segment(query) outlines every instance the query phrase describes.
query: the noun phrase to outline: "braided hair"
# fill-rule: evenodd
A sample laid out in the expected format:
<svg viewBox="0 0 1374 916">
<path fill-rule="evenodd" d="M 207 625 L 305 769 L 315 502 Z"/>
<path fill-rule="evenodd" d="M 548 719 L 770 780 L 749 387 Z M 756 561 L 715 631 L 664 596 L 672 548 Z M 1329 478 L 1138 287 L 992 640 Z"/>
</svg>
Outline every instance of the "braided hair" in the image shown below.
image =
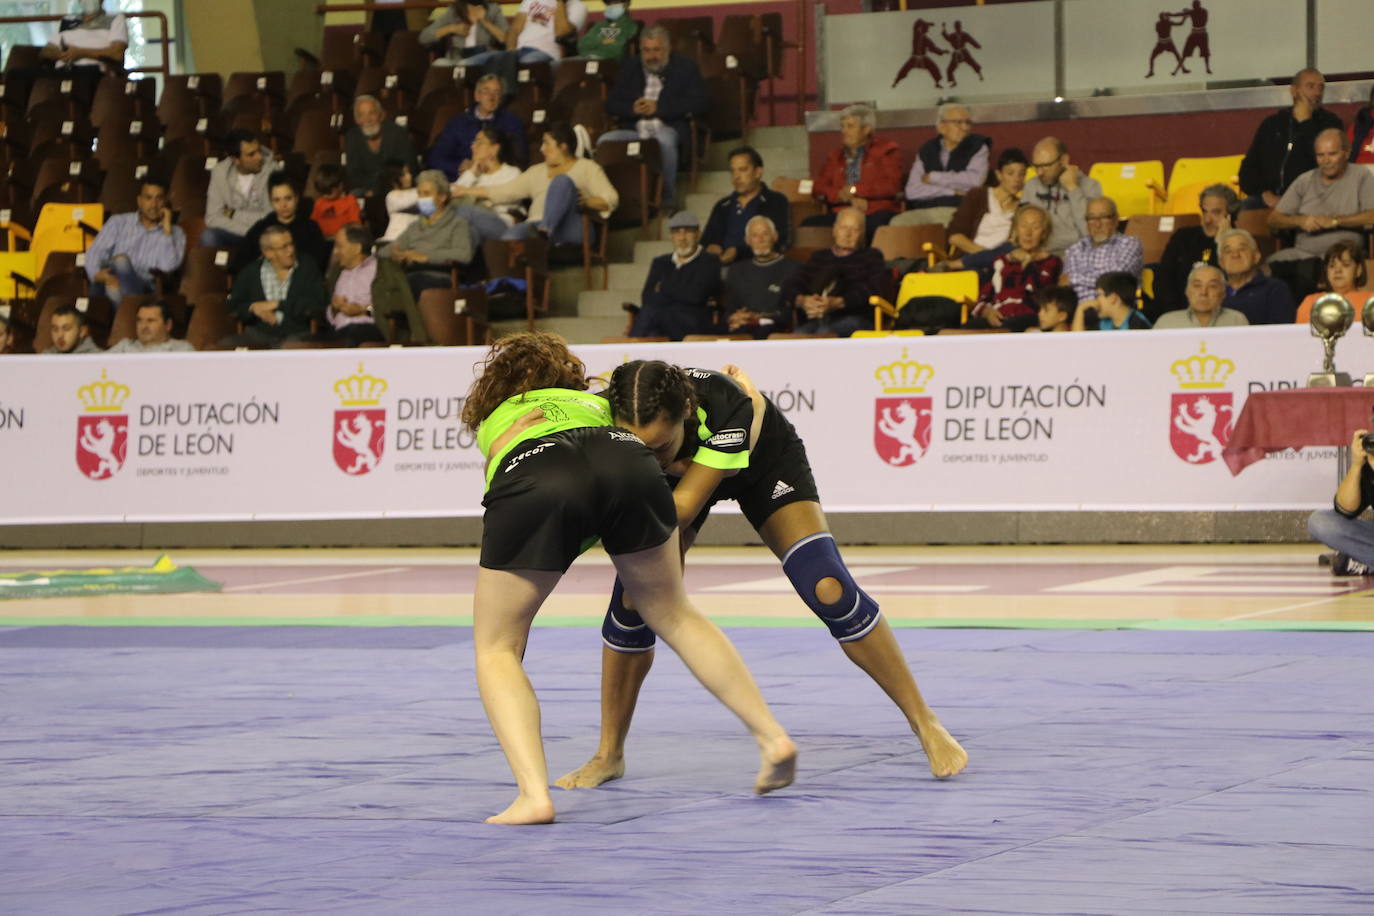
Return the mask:
<svg viewBox="0 0 1374 916">
<path fill-rule="evenodd" d="M 606 392 L 615 420 L 641 427 L 662 416 L 675 420 L 690 414 L 697 406 L 695 390 L 685 372 L 680 368 L 662 361 L 635 360 L 622 364 L 613 371 Z"/>
<path fill-rule="evenodd" d="M 481 373 L 468 392 L 462 414 L 462 422 L 473 431 L 505 400 L 527 391 L 546 388 L 586 390 L 588 385 L 584 363 L 569 350 L 566 341 L 559 335 L 542 332 L 516 333 L 503 338 L 493 344 L 481 368 Z"/>
</svg>

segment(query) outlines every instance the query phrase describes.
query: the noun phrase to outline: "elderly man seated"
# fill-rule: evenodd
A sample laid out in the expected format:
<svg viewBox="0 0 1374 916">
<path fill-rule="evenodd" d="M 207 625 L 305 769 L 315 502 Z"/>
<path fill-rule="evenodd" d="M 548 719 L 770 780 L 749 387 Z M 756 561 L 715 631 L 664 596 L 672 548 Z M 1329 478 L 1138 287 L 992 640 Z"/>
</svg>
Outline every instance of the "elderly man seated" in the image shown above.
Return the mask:
<svg viewBox="0 0 1374 916">
<path fill-rule="evenodd" d="M 246 266 L 236 275 L 227 305 L 229 309 L 245 327 L 240 333 L 227 337 L 219 343 L 222 348 L 276 349 L 288 341 L 307 339 L 314 331 L 312 324 L 322 316 L 328 299 L 323 279 L 311 259 L 297 259 L 292 234 L 285 228 L 274 226 L 264 230 L 260 240 L 262 257 Z"/>
<path fill-rule="evenodd" d="M 1297 230 L 1292 246 L 1275 252 L 1269 259 L 1270 270 L 1277 277 L 1287 282 L 1297 300 L 1317 289 L 1322 262 L 1327 250 L 1338 241 L 1362 243 L 1361 228 L 1374 223 L 1374 174 L 1365 168 L 1349 168 L 1350 145 L 1347 133 L 1331 127 L 1318 134 L 1314 144 L 1317 167 L 1298 176 L 1281 198 L 1268 218 L 1271 231 Z"/>
<path fill-rule="evenodd" d="M 522 165 L 528 161 L 528 146 L 525 126 L 518 116 L 503 105 L 504 92 L 501 77 L 489 73 L 480 78 L 473 92 L 474 103 L 468 110 L 453 116 L 446 124 L 428 154 L 427 161 L 430 168 L 440 170 L 451 180 L 455 180 L 472 165 L 474 141 L 481 127 L 489 125 L 509 136 L 516 161 Z"/>
<path fill-rule="evenodd" d="M 751 333 L 756 337 L 766 337 L 769 333 L 789 330 L 792 324 L 793 305 L 784 299 L 784 292 L 801 268 L 797 261 L 786 257 L 778 250 L 778 230 L 769 216 L 757 215 L 750 219 L 745 230 L 745 239 L 751 250 L 751 258 L 737 260 L 727 268 L 723 308 L 727 330 L 733 333 Z"/>
<path fill-rule="evenodd" d="M 1265 274 L 1260 268 L 1262 257 L 1254 238 L 1248 231 L 1240 229 L 1227 229 L 1218 234 L 1217 240 L 1220 265 L 1226 276 L 1226 306 L 1243 314 L 1251 325 L 1293 323 L 1296 309 L 1296 304 L 1286 284 Z"/>
<path fill-rule="evenodd" d="M 711 209 L 701 240 L 709 252 L 718 256 L 724 265 L 730 265 L 739 260 L 747 260 L 751 255 L 752 246 L 746 238 L 747 226 L 757 216 L 767 217 L 774 228 L 776 247 L 785 251 L 789 246 L 787 236 L 777 237 L 777 232 L 790 233 L 790 205 L 786 195 L 768 188 L 763 180 L 764 165 L 761 155 L 751 146 L 742 146 L 731 150 L 728 157 L 733 192 L 720 199 Z"/>
<path fill-rule="evenodd" d="M 830 210 L 827 214 L 807 218 L 801 225 L 832 225 L 840 212 L 855 208 L 865 216 L 865 239 L 871 238 L 876 229 L 889 223 L 896 214 L 902 192 L 902 154 L 895 141 L 875 136 L 876 112 L 868 105 L 856 104 L 843 109 L 840 119 L 841 146 L 828 155 L 814 183 L 814 196 Z"/>
<path fill-rule="evenodd" d="M 887 289 L 889 276 L 881 251 L 864 245 L 865 222 L 864 213 L 855 208 L 840 211 L 833 224 L 833 247 L 816 251 L 785 289 L 784 298 L 804 314 L 805 320 L 797 326 L 796 332 L 810 334 L 834 334 L 840 337 L 849 337 L 857 330 L 871 328 L 872 310 L 869 301 L 871 296 L 891 292 Z"/>
<path fill-rule="evenodd" d="M 376 321 L 379 314 L 384 319 L 395 311 L 406 315 L 413 342 L 428 342 L 428 338 L 403 270 L 393 259 L 374 257 L 372 236 L 368 227 L 353 223 L 338 230 L 334 238 L 334 261 L 325 279 L 330 296 L 330 304 L 325 313 L 332 337 L 348 346 L 357 346 L 365 342 L 386 341 L 385 325 Z"/>
<path fill-rule="evenodd" d="M 385 112 L 381 102 L 373 96 L 364 94 L 357 97 L 353 104 L 354 127 L 345 134 L 346 173 L 348 186 L 358 198 L 370 196 L 376 192 L 385 165 L 390 161 L 398 161 L 413 169 L 416 159 L 413 141 L 407 128 L 385 118 Z"/>
<path fill-rule="evenodd" d="M 1154 325 L 1155 329 L 1177 329 L 1246 326 L 1250 323 L 1245 315 L 1234 309 L 1224 307 L 1226 296 L 1226 282 L 1224 273 L 1219 267 L 1209 264 L 1197 264 L 1190 273 L 1186 285 L 1187 307 L 1166 312 L 1159 317 Z"/>
<path fill-rule="evenodd" d="M 1087 235 L 1067 248 L 1064 259 L 1064 272 L 1082 302 L 1094 295 L 1096 279 L 1105 273 L 1114 272 L 1130 273 L 1138 279 L 1143 268 L 1143 251 L 1140 239 L 1118 232 L 1119 215 L 1116 203 L 1111 198 L 1101 197 L 1088 203 L 1085 213 Z"/>
<path fill-rule="evenodd" d="M 110 348 L 109 353 L 191 352 L 195 348 L 185 340 L 171 337 L 173 322 L 165 302 L 154 300 L 139 305 L 135 318 L 136 337 L 124 338 Z"/>
<path fill-rule="evenodd" d="M 918 150 L 905 187 L 907 210 L 892 219 L 892 225 L 946 225 L 966 194 L 983 185 L 988 175 L 991 141 L 988 137 L 970 132 L 974 121 L 967 106 L 951 103 L 939 107 L 936 125 L 938 136 L 927 141 Z"/>
<path fill-rule="evenodd" d="M 673 215 L 669 225 L 673 251 L 653 259 L 641 298 L 642 305 L 632 325 L 630 335 L 636 337 L 665 336 L 678 341 L 688 334 L 709 333 L 714 329 L 714 320 L 710 307 L 711 300 L 719 298 L 721 286 L 721 260 L 700 247 L 700 225 L 696 216 L 686 210 Z"/>
</svg>

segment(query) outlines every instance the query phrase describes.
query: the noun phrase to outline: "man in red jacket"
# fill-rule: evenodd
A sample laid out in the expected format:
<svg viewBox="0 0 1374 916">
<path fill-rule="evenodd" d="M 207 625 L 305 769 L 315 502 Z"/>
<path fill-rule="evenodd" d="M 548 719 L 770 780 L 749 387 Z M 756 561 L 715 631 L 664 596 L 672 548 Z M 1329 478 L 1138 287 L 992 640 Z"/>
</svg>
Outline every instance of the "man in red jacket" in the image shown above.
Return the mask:
<svg viewBox="0 0 1374 916">
<path fill-rule="evenodd" d="M 870 238 L 879 226 L 886 225 L 897 212 L 903 185 L 901 153 L 896 143 L 874 136 L 876 114 L 869 106 L 855 104 L 841 111 L 841 131 L 842 145 L 828 156 L 819 175 L 814 182 L 813 193 L 818 200 L 827 205 L 830 213 L 807 218 L 802 225 L 832 225 L 838 212 L 853 207 L 864 213 L 866 237 Z"/>
</svg>

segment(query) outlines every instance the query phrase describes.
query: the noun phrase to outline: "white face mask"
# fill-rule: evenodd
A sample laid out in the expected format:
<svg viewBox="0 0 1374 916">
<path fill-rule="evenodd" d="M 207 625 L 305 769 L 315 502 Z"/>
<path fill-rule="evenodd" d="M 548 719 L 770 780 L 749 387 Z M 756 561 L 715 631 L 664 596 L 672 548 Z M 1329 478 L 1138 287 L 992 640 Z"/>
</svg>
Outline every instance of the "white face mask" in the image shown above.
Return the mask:
<svg viewBox="0 0 1374 916">
<path fill-rule="evenodd" d="M 103 0 L 81 0 L 81 8 L 83 15 L 88 16 L 94 15 L 103 11 Z"/>
<path fill-rule="evenodd" d="M 625 12 L 625 5 L 621 3 L 615 3 L 605 5 L 605 15 L 606 19 L 613 21 L 617 20 L 623 16 Z"/>
</svg>

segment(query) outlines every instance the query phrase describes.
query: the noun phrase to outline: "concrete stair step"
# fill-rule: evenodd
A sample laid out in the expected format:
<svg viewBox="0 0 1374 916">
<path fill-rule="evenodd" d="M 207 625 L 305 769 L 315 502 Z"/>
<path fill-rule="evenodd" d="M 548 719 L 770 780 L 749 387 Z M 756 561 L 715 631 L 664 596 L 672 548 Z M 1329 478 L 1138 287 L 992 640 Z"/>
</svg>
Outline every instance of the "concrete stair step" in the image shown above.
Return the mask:
<svg viewBox="0 0 1374 916">
<path fill-rule="evenodd" d="M 728 170 L 712 170 L 699 172 L 696 193 L 712 193 L 717 198 L 729 193 L 733 190 Z M 690 190 L 690 183 L 683 185 L 684 189 Z"/>
<path fill-rule="evenodd" d="M 661 241 L 640 241 L 636 243 L 634 250 L 634 264 L 647 264 L 655 258 L 662 255 L 672 253 L 672 242 L 666 239 Z"/>
<path fill-rule="evenodd" d="M 623 303 L 628 301 L 639 302 L 639 291 L 618 290 L 600 291 L 589 290 L 582 292 L 578 298 L 577 312 L 579 317 L 598 318 L 612 318 L 620 315 L 623 321 L 626 314 L 622 307 Z"/>
<path fill-rule="evenodd" d="M 539 330 L 560 334 L 572 344 L 582 344 L 599 343 L 601 338 L 611 336 L 622 336 L 625 329 L 625 321 L 623 316 L 617 318 L 583 317 L 563 317 L 547 318 L 536 322 Z"/>
<path fill-rule="evenodd" d="M 637 261 L 631 263 L 610 265 L 610 271 L 608 289 L 629 293 L 631 297 L 637 299 L 648 274 L 650 261 Z"/>
</svg>

